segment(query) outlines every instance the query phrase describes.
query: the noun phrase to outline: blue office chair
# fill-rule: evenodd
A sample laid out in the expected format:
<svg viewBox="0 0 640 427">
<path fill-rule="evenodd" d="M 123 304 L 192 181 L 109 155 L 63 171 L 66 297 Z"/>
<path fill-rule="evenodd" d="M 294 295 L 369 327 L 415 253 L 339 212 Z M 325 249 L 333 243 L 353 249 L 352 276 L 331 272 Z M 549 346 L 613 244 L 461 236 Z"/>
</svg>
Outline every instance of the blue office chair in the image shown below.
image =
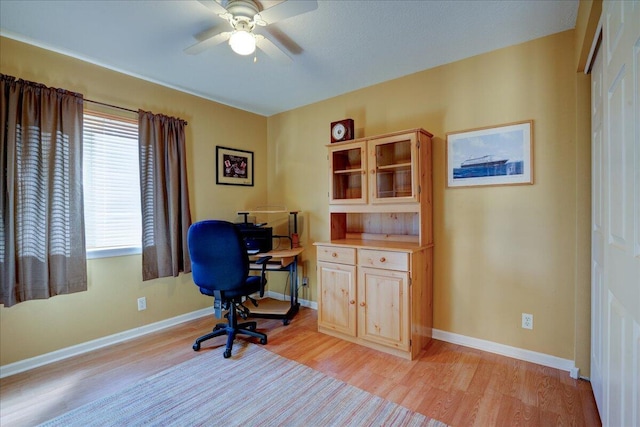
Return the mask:
<svg viewBox="0 0 640 427">
<path fill-rule="evenodd" d="M 214 310 L 218 318 L 222 317 L 222 310 L 228 310 L 226 323 L 218 323 L 211 332 L 197 339 L 193 346 L 194 351 L 198 351 L 203 341 L 222 335 L 228 335 L 224 358 L 230 358 L 234 339 L 237 334 L 243 334 L 259 338 L 262 345 L 267 343 L 267 335 L 256 331 L 257 322 L 247 322 L 238 324 L 238 313 L 244 320 L 250 313 L 249 309 L 242 304 L 249 298 L 257 307 L 257 302 L 248 296 L 257 292 L 263 297 L 266 280 L 266 262 L 272 257 L 262 257 L 256 262 L 262 265 L 262 274 L 258 276 L 249 276 L 249 261 L 244 241 L 237 227 L 228 221 L 208 220 L 192 224 L 188 231 L 188 246 L 191 260 L 193 280 L 203 294 L 214 297 Z"/>
</svg>

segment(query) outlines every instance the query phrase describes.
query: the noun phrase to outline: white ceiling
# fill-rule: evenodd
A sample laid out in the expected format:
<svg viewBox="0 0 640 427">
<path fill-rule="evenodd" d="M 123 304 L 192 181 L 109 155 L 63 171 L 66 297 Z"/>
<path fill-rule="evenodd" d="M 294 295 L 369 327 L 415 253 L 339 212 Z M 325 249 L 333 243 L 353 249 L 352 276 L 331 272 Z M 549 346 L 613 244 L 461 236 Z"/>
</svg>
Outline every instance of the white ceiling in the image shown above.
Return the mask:
<svg viewBox="0 0 640 427">
<path fill-rule="evenodd" d="M 225 42 L 196 56 L 184 54 L 183 50 L 196 42 L 195 35 L 214 26 L 228 24 L 196 0 L 162 1 L 108 1 L 0 0 L 0 35 L 19 40 L 241 109 L 267 116 L 332 97 L 357 89 L 486 52 L 574 28 L 579 0 L 471 1 L 445 1 L 319 0 L 317 9 L 268 26 L 278 36 L 275 42 L 291 47 L 293 62 L 285 66 L 258 52 L 258 61 L 236 55 Z"/>
</svg>

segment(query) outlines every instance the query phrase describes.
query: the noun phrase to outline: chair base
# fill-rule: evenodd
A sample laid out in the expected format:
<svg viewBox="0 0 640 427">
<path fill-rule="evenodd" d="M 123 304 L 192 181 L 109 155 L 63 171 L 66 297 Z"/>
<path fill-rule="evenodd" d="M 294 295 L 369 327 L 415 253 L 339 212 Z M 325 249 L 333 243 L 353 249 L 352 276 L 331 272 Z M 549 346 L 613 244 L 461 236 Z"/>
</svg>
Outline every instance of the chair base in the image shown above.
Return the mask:
<svg viewBox="0 0 640 427">
<path fill-rule="evenodd" d="M 232 348 L 236 335 L 248 335 L 260 339 L 260 344 L 267 345 L 267 335 L 256 331 L 257 323 L 254 321 L 237 324 L 237 319 L 235 305 L 231 303 L 231 307 L 228 313 L 229 323 L 218 323 L 214 328 L 212 332 L 197 338 L 192 347 L 194 351 L 199 351 L 202 342 L 218 336 L 224 335 L 228 336 L 225 350 L 223 355 L 225 359 L 231 357 Z"/>
</svg>

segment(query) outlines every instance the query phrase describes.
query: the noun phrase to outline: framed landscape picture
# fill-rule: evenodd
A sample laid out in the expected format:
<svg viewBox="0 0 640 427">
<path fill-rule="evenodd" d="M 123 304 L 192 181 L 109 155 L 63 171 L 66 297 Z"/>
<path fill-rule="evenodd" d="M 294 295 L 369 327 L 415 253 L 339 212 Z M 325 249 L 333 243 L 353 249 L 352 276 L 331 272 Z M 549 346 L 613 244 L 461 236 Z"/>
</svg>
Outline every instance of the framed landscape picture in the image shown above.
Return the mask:
<svg viewBox="0 0 640 427">
<path fill-rule="evenodd" d="M 230 185 L 253 186 L 253 152 L 218 146 L 216 146 L 216 184 Z"/>
<path fill-rule="evenodd" d="M 533 121 L 525 121 L 504 125 L 447 133 L 446 156 L 447 188 L 459 187 L 501 185 L 518 185 L 533 184 Z"/>
</svg>

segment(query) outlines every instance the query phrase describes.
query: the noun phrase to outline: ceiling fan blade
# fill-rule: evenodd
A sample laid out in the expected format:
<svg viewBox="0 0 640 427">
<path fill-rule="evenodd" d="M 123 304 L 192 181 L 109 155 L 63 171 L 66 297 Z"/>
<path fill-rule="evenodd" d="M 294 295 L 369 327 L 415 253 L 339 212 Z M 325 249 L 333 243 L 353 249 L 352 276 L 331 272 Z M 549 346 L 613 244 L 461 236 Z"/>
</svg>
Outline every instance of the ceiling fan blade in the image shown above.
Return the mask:
<svg viewBox="0 0 640 427">
<path fill-rule="evenodd" d="M 199 0 L 199 2 L 208 8 L 213 12 L 216 14 L 225 14 L 228 12 L 227 11 L 221 4 L 214 0 Z"/>
<path fill-rule="evenodd" d="M 198 54 L 207 49 L 217 45 L 229 39 L 231 35 L 231 32 L 223 32 L 213 35 L 208 38 L 205 38 L 201 40 L 197 37 L 201 41 L 185 49 L 184 52 L 190 55 Z"/>
<path fill-rule="evenodd" d="M 195 35 L 194 38 L 198 41 L 200 42 L 205 41 L 216 36 L 222 33 L 225 29 L 229 28 L 225 26 L 214 26 Z"/>
<path fill-rule="evenodd" d="M 262 11 L 258 14 L 262 20 L 268 24 L 272 24 L 282 20 L 317 9 L 318 5 L 316 0 L 287 0 L 274 6 Z"/>
<path fill-rule="evenodd" d="M 285 51 L 288 55 L 293 56 L 301 54 L 303 51 L 302 47 L 278 28 L 279 27 L 275 26 L 268 26 L 264 28 L 259 30 L 264 33 L 267 33 L 269 38 L 278 46 Z"/>
<path fill-rule="evenodd" d="M 267 55 L 283 65 L 288 65 L 292 63 L 292 59 L 282 50 L 269 39 L 261 35 L 256 35 L 256 46 L 267 54 Z"/>
</svg>

